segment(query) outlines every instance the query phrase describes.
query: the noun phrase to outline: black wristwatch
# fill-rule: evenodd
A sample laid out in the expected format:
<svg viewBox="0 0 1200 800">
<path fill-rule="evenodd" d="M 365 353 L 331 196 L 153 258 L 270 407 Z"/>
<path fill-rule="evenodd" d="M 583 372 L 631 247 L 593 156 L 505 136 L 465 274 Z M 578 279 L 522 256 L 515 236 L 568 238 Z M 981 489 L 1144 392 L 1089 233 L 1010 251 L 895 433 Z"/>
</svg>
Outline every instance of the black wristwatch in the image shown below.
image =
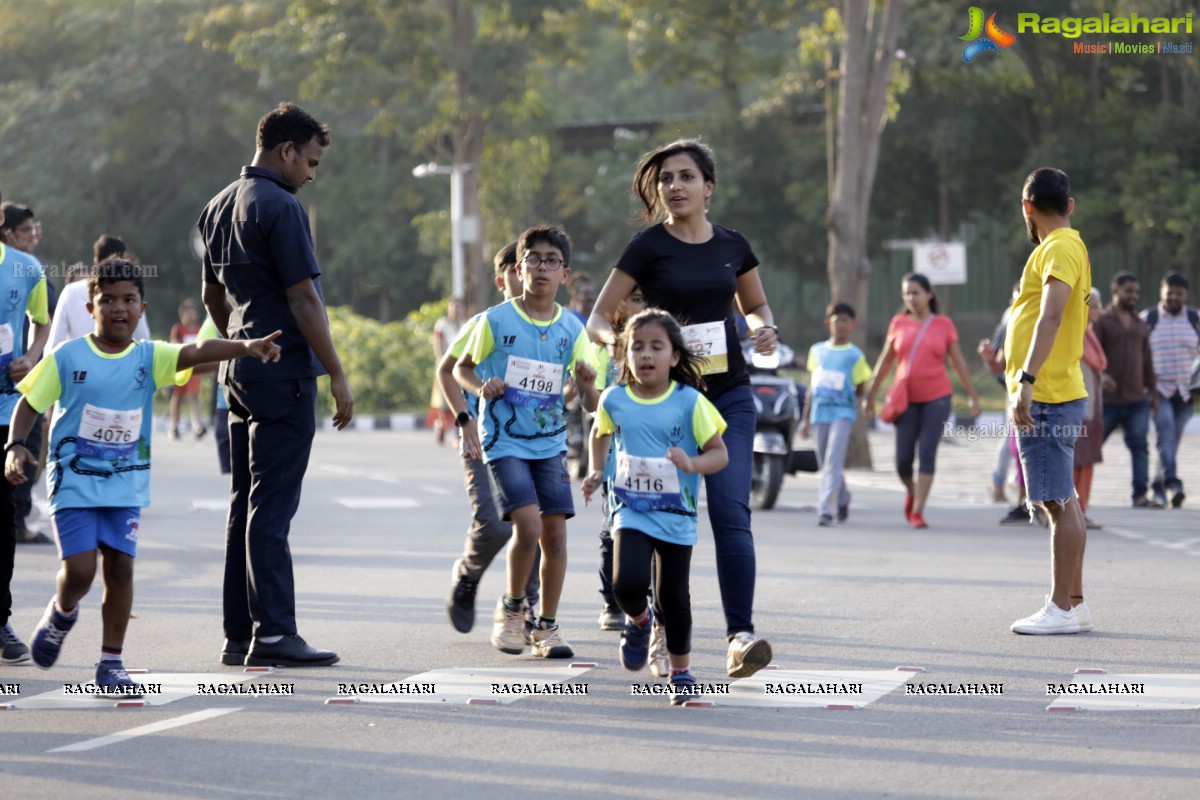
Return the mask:
<svg viewBox="0 0 1200 800">
<path fill-rule="evenodd" d="M 455 427 L 461 428 L 467 425 L 471 422 L 471 417 L 467 411 L 462 411 L 457 414 L 455 418 Z"/>
<path fill-rule="evenodd" d="M 1024 370 L 1020 370 L 1018 378 L 1018 382 L 1027 383 L 1032 386 L 1035 382 L 1036 376 Z"/>
</svg>

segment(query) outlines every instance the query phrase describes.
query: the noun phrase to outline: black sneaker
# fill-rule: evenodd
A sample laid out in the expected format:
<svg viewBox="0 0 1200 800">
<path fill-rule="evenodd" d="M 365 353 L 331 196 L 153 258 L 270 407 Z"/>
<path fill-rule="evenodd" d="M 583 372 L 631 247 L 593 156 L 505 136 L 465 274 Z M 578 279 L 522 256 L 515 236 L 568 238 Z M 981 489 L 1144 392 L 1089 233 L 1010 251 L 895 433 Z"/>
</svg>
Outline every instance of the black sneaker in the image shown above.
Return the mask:
<svg viewBox="0 0 1200 800">
<path fill-rule="evenodd" d="M 237 666 L 244 665 L 251 646 L 251 640 L 242 640 L 226 639 L 223 646 L 221 656 L 221 664 L 229 666 Z"/>
<path fill-rule="evenodd" d="M 452 626 L 460 633 L 467 633 L 472 630 L 475 620 L 475 604 L 478 586 L 478 579 L 474 579 L 462 574 L 460 570 L 461 560 L 455 562 L 456 572 L 458 576 L 454 583 L 452 591 L 446 603 L 446 610 Z"/>
<path fill-rule="evenodd" d="M 1171 496 L 1170 501 L 1170 507 L 1173 509 L 1178 509 L 1182 507 L 1186 496 L 1181 487 L 1175 491 Z"/>
<path fill-rule="evenodd" d="M 834 523 L 834 519 L 831 515 L 827 514 L 823 514 L 819 516 L 818 525 L 822 527 L 831 527 Z"/>
<path fill-rule="evenodd" d="M 849 506 L 849 501 L 844 505 L 838 506 L 836 518 L 839 523 L 845 522 L 848 518 Z"/>
<path fill-rule="evenodd" d="M 11 625 L 7 623 L 0 627 L 0 649 L 2 649 L 2 657 L 0 657 L 0 663 L 11 665 L 27 663 L 31 660 L 29 648 L 22 642 L 12 629 Z"/>
<path fill-rule="evenodd" d="M 1006 516 L 1000 520 L 1000 525 L 1030 525 L 1032 522 L 1031 514 L 1026 506 L 1016 506 L 1008 512 Z"/>
<path fill-rule="evenodd" d="M 340 661 L 336 653 L 311 647 L 303 638 L 296 634 L 285 635 L 277 642 L 268 645 L 255 638 L 252 643 L 245 661 L 246 666 L 305 667 L 330 666 Z"/>
</svg>

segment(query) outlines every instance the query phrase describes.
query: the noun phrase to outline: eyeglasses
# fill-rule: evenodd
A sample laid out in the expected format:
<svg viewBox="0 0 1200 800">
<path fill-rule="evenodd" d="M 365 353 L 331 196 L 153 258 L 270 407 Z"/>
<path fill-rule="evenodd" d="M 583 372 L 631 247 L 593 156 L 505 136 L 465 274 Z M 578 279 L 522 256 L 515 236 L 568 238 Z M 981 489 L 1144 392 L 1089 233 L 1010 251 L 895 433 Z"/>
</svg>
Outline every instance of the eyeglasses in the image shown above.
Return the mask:
<svg viewBox="0 0 1200 800">
<path fill-rule="evenodd" d="M 547 258 L 543 258 L 534 253 L 530 252 L 525 254 L 522 260 L 522 264 L 529 269 L 535 269 L 542 265 L 548 271 L 556 271 L 564 265 L 564 260 L 556 256 L 552 256 Z"/>
</svg>

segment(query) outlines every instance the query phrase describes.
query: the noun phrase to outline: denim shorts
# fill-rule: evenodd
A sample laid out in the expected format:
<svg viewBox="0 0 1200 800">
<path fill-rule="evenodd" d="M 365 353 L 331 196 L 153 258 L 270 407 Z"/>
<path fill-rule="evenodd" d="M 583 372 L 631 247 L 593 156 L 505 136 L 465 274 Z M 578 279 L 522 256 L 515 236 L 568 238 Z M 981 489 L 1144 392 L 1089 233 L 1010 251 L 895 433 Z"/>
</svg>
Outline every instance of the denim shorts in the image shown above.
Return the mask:
<svg viewBox="0 0 1200 800">
<path fill-rule="evenodd" d="M 574 510 L 571 480 L 564 453 L 542 459 L 528 460 L 515 457 L 506 457 L 488 462 L 487 467 L 496 506 L 503 520 L 510 521 L 512 512 L 525 506 L 537 505 L 542 516 L 562 514 L 568 519 L 574 516 Z"/>
<path fill-rule="evenodd" d="M 1033 402 L 1031 406 L 1032 429 L 1018 431 L 1018 448 L 1026 486 L 1028 502 L 1033 503 L 1068 500 L 1075 497 L 1074 476 L 1074 445 L 1082 430 L 1086 408 L 1086 398 L 1061 403 L 1049 403 Z"/>
<path fill-rule="evenodd" d="M 97 508 L 69 508 L 57 510 L 52 517 L 61 560 L 74 555 L 98 549 L 101 544 L 133 557 L 137 556 L 137 540 L 141 508 L 101 507 Z"/>
</svg>

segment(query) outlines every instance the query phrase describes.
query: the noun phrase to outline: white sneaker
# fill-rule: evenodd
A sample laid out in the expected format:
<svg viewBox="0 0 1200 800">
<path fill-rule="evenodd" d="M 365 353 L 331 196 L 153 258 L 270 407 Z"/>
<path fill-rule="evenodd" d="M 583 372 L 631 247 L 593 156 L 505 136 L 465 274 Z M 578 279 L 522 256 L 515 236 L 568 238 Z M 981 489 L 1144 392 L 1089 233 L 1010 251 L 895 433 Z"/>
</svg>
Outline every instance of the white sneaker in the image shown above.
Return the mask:
<svg viewBox="0 0 1200 800">
<path fill-rule="evenodd" d="M 770 645 L 766 640 L 757 638 L 750 632 L 738 632 L 730 639 L 727 658 L 727 673 L 729 677 L 738 678 L 749 677 L 770 663 L 773 653 Z"/>
<path fill-rule="evenodd" d="M 511 610 L 505 606 L 503 594 L 497 601 L 493 619 L 494 624 L 491 642 L 495 648 L 505 653 L 515 655 L 523 653 L 525 643 L 525 618 L 527 607 L 524 601 L 517 610 Z"/>
<path fill-rule="evenodd" d="M 656 677 L 665 678 L 670 676 L 670 669 L 669 656 L 667 648 L 665 627 L 662 622 L 655 618 L 652 627 L 649 649 L 648 661 L 651 673 Z"/>
<path fill-rule="evenodd" d="M 1073 634 L 1081 632 L 1082 628 L 1076 614 L 1072 611 L 1065 611 L 1052 602 L 1047 595 L 1044 607 L 1036 613 L 1026 618 L 1018 620 L 1012 624 L 1011 628 L 1013 632 L 1021 634 L 1044 635 Z"/>
<path fill-rule="evenodd" d="M 557 624 L 550 627 L 541 627 L 533 631 L 531 635 L 532 653 L 535 657 L 548 658 L 569 658 L 574 655 L 573 648 L 561 637 Z"/>
<path fill-rule="evenodd" d="M 1081 602 L 1072 609 L 1079 627 L 1080 632 L 1087 632 L 1093 630 L 1093 623 L 1090 609 L 1085 602 Z"/>
</svg>

